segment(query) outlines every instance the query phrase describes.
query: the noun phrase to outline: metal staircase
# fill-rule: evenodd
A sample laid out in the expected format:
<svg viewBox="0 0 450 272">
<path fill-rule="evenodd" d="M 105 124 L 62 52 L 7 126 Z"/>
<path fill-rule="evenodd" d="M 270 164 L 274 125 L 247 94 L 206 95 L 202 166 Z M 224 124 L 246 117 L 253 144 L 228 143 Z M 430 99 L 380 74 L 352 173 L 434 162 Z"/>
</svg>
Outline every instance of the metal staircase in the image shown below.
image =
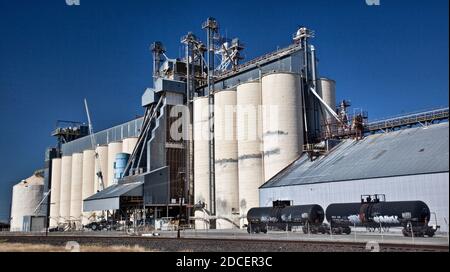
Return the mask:
<svg viewBox="0 0 450 272">
<path fill-rule="evenodd" d="M 124 177 L 131 176 L 135 174 L 132 170 L 138 170 L 140 167 L 145 148 L 150 136 L 150 140 L 153 139 L 155 131 L 159 126 L 159 119 L 163 116 L 166 103 L 166 99 L 165 95 L 161 95 L 157 103 L 152 105 L 146 109 L 142 125 L 140 134 L 136 145 L 125 168 L 124 173 Z M 148 171 L 151 169 L 145 169 Z"/>
</svg>

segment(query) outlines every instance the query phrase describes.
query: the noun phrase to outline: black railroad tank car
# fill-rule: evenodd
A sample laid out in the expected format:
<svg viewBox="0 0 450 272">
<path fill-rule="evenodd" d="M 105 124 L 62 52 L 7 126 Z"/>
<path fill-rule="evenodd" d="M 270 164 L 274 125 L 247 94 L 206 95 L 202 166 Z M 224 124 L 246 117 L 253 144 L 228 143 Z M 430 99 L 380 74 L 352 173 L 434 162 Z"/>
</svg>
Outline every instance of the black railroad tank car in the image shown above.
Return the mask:
<svg viewBox="0 0 450 272">
<path fill-rule="evenodd" d="M 359 203 L 348 203 L 330 204 L 326 210 L 326 220 L 334 227 L 363 226 L 370 229 L 399 226 L 403 227 L 403 234 L 406 236 L 416 235 L 414 236 L 434 236 L 436 229 L 429 226 L 430 218 L 430 211 L 428 206 L 422 201 L 398 201 L 394 202 L 376 201 L 363 201 Z"/>
<path fill-rule="evenodd" d="M 288 226 L 288 230 L 291 230 L 293 226 L 302 226 L 305 233 L 311 232 L 316 233 L 318 232 L 318 227 L 322 225 L 325 217 L 325 213 L 323 209 L 320 205 L 313 204 L 314 205 L 288 206 L 281 210 L 280 216 L 281 218 L 281 223 Z"/>
<path fill-rule="evenodd" d="M 292 227 L 299 226 L 304 227 L 303 231 L 310 230 L 314 231 L 316 227 L 322 225 L 325 215 L 323 208 L 319 205 L 312 204 L 314 205 L 302 205 L 278 207 L 269 207 L 253 208 L 248 211 L 247 216 L 248 223 L 247 232 L 252 233 L 267 232 L 268 227 L 291 231 Z"/>
<path fill-rule="evenodd" d="M 260 232 L 267 233 L 267 226 L 277 225 L 280 221 L 280 214 L 282 207 L 262 207 L 258 208 L 254 208 L 250 209 L 247 213 L 247 218 L 248 224 L 247 229 L 248 233 L 258 233 Z"/>
</svg>

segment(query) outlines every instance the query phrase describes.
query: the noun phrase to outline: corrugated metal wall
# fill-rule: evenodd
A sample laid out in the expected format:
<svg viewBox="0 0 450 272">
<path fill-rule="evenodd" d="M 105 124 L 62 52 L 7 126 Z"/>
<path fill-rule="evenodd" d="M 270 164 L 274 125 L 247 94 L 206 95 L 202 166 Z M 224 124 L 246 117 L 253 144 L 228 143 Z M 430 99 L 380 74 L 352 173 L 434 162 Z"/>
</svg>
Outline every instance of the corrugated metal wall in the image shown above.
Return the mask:
<svg viewBox="0 0 450 272">
<path fill-rule="evenodd" d="M 95 133 L 96 143 L 99 145 L 107 145 L 112 142 L 117 142 L 121 141 L 126 138 L 138 137 L 141 129 L 143 118 L 139 118 L 118 126 L 117 126 Z M 85 150 L 92 149 L 91 138 L 88 136 L 62 145 L 62 152 L 64 156 L 69 156 L 75 153 L 80 153 Z"/>
</svg>

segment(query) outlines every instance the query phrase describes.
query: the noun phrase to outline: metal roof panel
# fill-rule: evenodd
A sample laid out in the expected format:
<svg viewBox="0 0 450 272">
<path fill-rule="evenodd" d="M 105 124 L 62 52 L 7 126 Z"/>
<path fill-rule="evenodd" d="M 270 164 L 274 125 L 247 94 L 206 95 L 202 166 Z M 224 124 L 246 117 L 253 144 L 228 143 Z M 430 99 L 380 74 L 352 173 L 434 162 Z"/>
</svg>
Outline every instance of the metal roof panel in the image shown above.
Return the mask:
<svg viewBox="0 0 450 272">
<path fill-rule="evenodd" d="M 304 155 L 286 169 L 264 184 L 261 188 L 328 182 L 396 176 L 443 172 L 449 172 L 449 123 L 444 123 L 421 128 L 413 128 L 382 134 L 371 135 L 359 141 L 351 139 L 344 140 L 328 154 L 320 157 L 312 162 Z"/>
</svg>

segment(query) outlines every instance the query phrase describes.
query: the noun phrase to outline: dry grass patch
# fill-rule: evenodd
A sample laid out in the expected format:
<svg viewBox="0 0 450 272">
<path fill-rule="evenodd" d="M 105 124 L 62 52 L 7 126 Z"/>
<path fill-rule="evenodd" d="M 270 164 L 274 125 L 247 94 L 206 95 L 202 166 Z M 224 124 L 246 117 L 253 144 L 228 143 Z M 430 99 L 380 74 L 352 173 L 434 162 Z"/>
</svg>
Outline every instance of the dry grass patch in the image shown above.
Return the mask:
<svg viewBox="0 0 450 272">
<path fill-rule="evenodd" d="M 138 245 L 132 246 L 106 246 L 98 245 L 80 246 L 79 251 L 75 248 L 75 249 L 66 248 L 65 246 L 57 246 L 45 244 L 30 244 L 12 243 L 8 243 L 0 242 L 0 252 L 152 252 Z"/>
</svg>

